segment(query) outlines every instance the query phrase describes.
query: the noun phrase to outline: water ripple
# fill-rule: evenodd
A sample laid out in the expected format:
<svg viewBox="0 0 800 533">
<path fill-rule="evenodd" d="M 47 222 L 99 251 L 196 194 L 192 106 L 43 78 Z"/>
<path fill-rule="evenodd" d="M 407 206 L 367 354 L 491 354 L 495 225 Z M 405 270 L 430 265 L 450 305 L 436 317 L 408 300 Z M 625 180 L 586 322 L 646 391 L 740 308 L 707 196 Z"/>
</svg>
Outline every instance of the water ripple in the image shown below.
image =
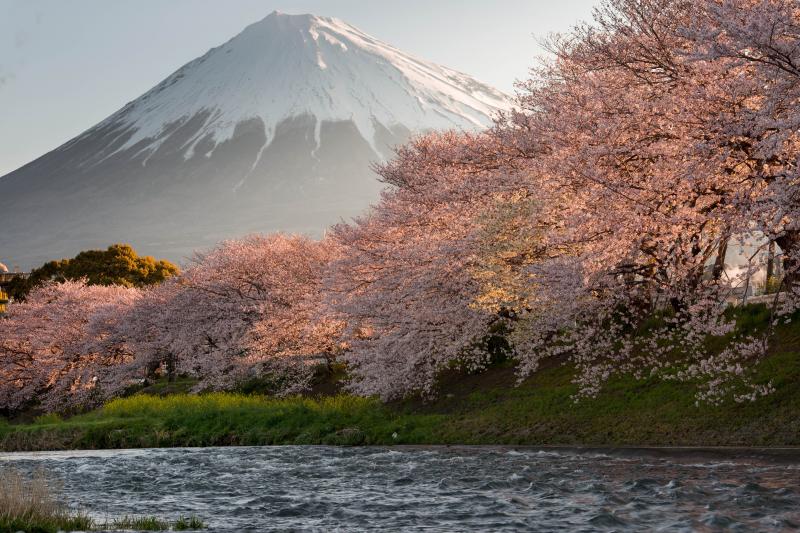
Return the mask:
<svg viewBox="0 0 800 533">
<path fill-rule="evenodd" d="M 213 531 L 449 531 L 699 531 L 736 530 L 780 531 L 796 529 L 800 523 L 800 470 L 797 465 L 777 464 L 754 459 L 703 461 L 688 457 L 617 456 L 597 453 L 471 448 L 388 449 L 384 448 L 276 447 L 138 450 L 7 454 L 0 455 L 0 467 L 9 463 L 24 471 L 43 469 L 62 481 L 66 498 L 100 520 L 125 515 L 155 515 L 170 519 L 190 514 L 201 516 Z"/>
</svg>

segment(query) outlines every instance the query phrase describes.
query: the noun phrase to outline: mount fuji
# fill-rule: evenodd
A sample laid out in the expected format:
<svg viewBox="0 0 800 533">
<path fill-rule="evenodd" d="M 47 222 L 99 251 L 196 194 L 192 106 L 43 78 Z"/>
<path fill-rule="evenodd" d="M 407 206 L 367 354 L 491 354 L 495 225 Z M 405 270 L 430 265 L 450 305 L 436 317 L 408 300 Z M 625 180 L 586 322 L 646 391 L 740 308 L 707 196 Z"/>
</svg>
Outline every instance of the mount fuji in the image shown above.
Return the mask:
<svg viewBox="0 0 800 533">
<path fill-rule="evenodd" d="M 494 113 L 510 106 L 506 95 L 466 75 L 413 57 L 335 18 L 274 13 L 246 28 L 233 39 L 185 65 L 149 91 L 76 138 L 0 179 L 0 252 L 4 260 L 28 268 L 49 259 L 71 256 L 83 249 L 104 247 L 114 242 L 128 242 L 145 253 L 177 260 L 216 241 L 252 232 L 281 230 L 319 235 L 328 224 L 356 215 L 377 199 L 381 187 L 370 164 L 392 157 L 392 148 L 415 133 L 437 129 L 473 130 L 490 125 Z"/>
</svg>

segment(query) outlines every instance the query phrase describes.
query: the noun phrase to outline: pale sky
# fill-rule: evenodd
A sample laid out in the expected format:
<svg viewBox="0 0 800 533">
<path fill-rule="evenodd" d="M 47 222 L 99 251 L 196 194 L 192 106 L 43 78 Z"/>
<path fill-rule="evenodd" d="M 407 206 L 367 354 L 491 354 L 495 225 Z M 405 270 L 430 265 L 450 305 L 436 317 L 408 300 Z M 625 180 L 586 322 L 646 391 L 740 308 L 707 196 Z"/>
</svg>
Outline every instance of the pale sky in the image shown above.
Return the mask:
<svg viewBox="0 0 800 533">
<path fill-rule="evenodd" d="M 552 32 L 565 31 L 580 20 L 588 19 L 596 0 L 155 0 L 0 0 L 0 177 L 64 143 L 133 100 L 187 62 L 233 37 L 249 24 L 256 22 L 275 10 L 293 14 L 306 13 L 340 18 L 377 38 L 417 56 L 469 74 L 504 91 L 512 92 L 514 80 L 524 77 L 542 51 L 537 41 Z"/>
</svg>

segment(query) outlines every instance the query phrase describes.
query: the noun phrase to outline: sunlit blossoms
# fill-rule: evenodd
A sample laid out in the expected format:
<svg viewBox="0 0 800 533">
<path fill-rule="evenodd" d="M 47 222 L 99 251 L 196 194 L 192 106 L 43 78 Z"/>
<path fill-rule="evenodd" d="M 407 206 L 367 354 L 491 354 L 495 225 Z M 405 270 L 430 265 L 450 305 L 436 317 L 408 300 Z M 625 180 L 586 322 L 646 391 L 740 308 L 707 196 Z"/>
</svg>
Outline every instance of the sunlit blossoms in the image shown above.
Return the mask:
<svg viewBox="0 0 800 533">
<path fill-rule="evenodd" d="M 33 291 L 25 302 L 10 306 L 7 316 L 0 321 L 0 405 L 10 409 L 22 407 L 36 399 L 49 409 L 62 409 L 76 403 L 93 404 L 104 399 L 117 390 L 125 378 L 116 371 L 132 361 L 131 353 L 123 343 L 109 342 L 112 331 L 120 317 L 139 300 L 140 290 L 116 286 L 88 286 L 81 282 L 68 282 L 46 285 Z"/>
<path fill-rule="evenodd" d="M 166 371 L 200 378 L 199 389 L 226 389 L 243 381 L 267 374 L 290 374 L 292 382 L 275 385 L 282 389 L 301 389 L 311 372 L 310 359 L 331 358 L 340 349 L 338 335 L 341 324 L 323 316 L 321 305 L 322 272 L 331 254 L 331 246 L 302 237 L 271 235 L 224 242 L 212 250 L 198 255 L 182 275 L 150 290 L 141 304 L 133 309 L 120 334 L 131 343 L 142 368 L 164 366 Z"/>
<path fill-rule="evenodd" d="M 330 236 L 340 248 L 340 258 L 333 263 L 329 277 L 329 301 L 350 326 L 350 349 L 344 356 L 352 374 L 351 389 L 357 392 L 394 399 L 415 392 L 432 393 L 437 375 L 446 368 L 460 365 L 473 370 L 485 366 L 489 354 L 484 345 L 491 328 L 509 317 L 499 311 L 509 305 L 499 294 L 501 276 L 511 277 L 509 272 L 500 272 L 501 262 L 491 264 L 488 256 L 501 254 L 492 249 L 503 227 L 492 225 L 500 208 L 508 210 L 514 193 L 519 204 L 525 199 L 514 180 L 503 183 L 492 170 L 480 168 L 475 159 L 485 139 L 465 135 L 447 134 L 426 136 L 401 149 L 396 160 L 380 169 L 382 177 L 392 186 L 372 212 L 350 224 L 336 226 Z M 514 258 L 528 252 L 521 249 L 510 252 Z M 481 300 L 499 299 L 491 305 L 481 305 Z"/>
<path fill-rule="evenodd" d="M 581 395 L 595 395 L 609 377 L 620 373 L 697 381 L 699 400 L 750 399 L 770 391 L 771 385 L 750 382 L 748 371 L 765 352 L 765 340 L 738 335 L 725 311 L 728 299 L 750 279 L 750 270 L 733 277 L 725 268 L 730 249 L 755 240 L 765 250 L 772 241 L 782 249 L 785 271 L 782 313 L 792 311 L 797 267 L 797 102 L 797 7 L 788 2 L 682 2 L 666 0 L 615 0 L 596 10 L 595 21 L 549 41 L 553 57 L 519 86 L 518 109 L 484 136 L 423 138 L 404 150 L 380 173 L 395 187 L 368 217 L 335 233 L 350 251 L 342 278 L 353 283 L 345 311 L 368 324 L 371 335 L 356 344 L 350 355 L 357 391 L 392 396 L 411 387 L 428 391 L 440 369 L 463 357 L 467 346 L 495 321 L 506 320 L 523 376 L 535 371 L 541 359 L 565 354 L 577 368 Z M 526 215 L 511 217 L 513 239 L 480 240 L 486 227 L 502 233 L 503 213 L 522 208 Z M 727 336 L 729 346 L 720 353 L 706 348 L 708 336 Z M 515 205 L 509 199 L 529 196 L 534 200 Z"/>
<path fill-rule="evenodd" d="M 752 368 L 767 352 L 770 330 L 756 334 L 738 330 L 728 306 L 748 293 L 756 273 L 754 258 L 769 257 L 764 286 L 773 283 L 772 318 L 788 319 L 800 301 L 800 6 L 788 0 L 607 0 L 595 11 L 594 20 L 548 40 L 550 55 L 519 86 L 515 110 L 482 133 L 433 133 L 415 138 L 377 171 L 387 186 L 379 202 L 361 218 L 334 226 L 322 241 L 282 235 L 256 236 L 224 243 L 198 256 L 181 275 L 149 289 L 95 288 L 72 282 L 43 288 L 9 309 L 8 319 L 0 320 L 0 401 L 13 410 L 31 401 L 78 403 L 115 394 L 133 381 L 157 374 L 194 376 L 198 390 L 234 388 L 252 380 L 270 380 L 276 393 L 307 388 L 314 364 L 343 364 L 351 392 L 388 399 L 435 394 L 438 376 L 450 369 L 482 370 L 499 351 L 515 360 L 520 379 L 534 373 L 545 358 L 558 358 L 576 368 L 577 399 L 595 396 L 614 375 L 687 381 L 696 385 L 698 402 L 749 401 L 771 392 L 772 384 L 752 380 Z"/>
</svg>

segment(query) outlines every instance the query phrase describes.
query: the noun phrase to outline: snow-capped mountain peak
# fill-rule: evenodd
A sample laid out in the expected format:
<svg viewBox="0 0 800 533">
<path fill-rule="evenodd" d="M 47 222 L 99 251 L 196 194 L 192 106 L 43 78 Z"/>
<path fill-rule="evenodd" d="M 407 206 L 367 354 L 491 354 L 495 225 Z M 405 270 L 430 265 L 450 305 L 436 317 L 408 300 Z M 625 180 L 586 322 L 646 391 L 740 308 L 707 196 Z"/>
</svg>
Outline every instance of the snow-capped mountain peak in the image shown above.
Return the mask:
<svg viewBox="0 0 800 533">
<path fill-rule="evenodd" d="M 239 35 L 185 65 L 137 99 L 77 137 L 0 180 L 0 248 L 17 263 L 31 268 L 49 259 L 72 256 L 82 250 L 128 241 L 143 253 L 179 260 L 216 241 L 253 232 L 288 231 L 320 235 L 328 225 L 359 214 L 378 199 L 382 186 L 371 169 L 375 161 L 391 157 L 393 148 L 416 133 L 436 129 L 476 129 L 490 124 L 495 111 L 508 107 L 506 96 L 462 73 L 411 56 L 339 20 L 308 15 L 288 15 L 275 12 L 244 29 Z"/>
<path fill-rule="evenodd" d="M 376 151 L 376 124 L 388 129 L 400 124 L 412 131 L 428 129 L 473 129 L 488 125 L 494 112 L 509 105 L 505 95 L 459 72 L 415 58 L 368 35 L 340 20 L 307 14 L 293 15 L 274 12 L 264 19 L 249 26 L 234 38 L 184 66 L 150 91 L 107 120 L 134 129 L 133 135 L 116 151 L 127 149 L 146 139 L 152 140 L 142 150 L 151 151 L 158 147 L 165 131 L 205 111 L 207 115 L 204 125 L 187 145 L 185 157 L 192 157 L 198 141 L 210 135 L 216 145 L 231 138 L 238 124 L 255 117 L 263 122 L 267 135 L 267 145 L 271 142 L 277 125 L 289 117 L 309 115 L 318 122 L 350 120 Z"/>
</svg>

